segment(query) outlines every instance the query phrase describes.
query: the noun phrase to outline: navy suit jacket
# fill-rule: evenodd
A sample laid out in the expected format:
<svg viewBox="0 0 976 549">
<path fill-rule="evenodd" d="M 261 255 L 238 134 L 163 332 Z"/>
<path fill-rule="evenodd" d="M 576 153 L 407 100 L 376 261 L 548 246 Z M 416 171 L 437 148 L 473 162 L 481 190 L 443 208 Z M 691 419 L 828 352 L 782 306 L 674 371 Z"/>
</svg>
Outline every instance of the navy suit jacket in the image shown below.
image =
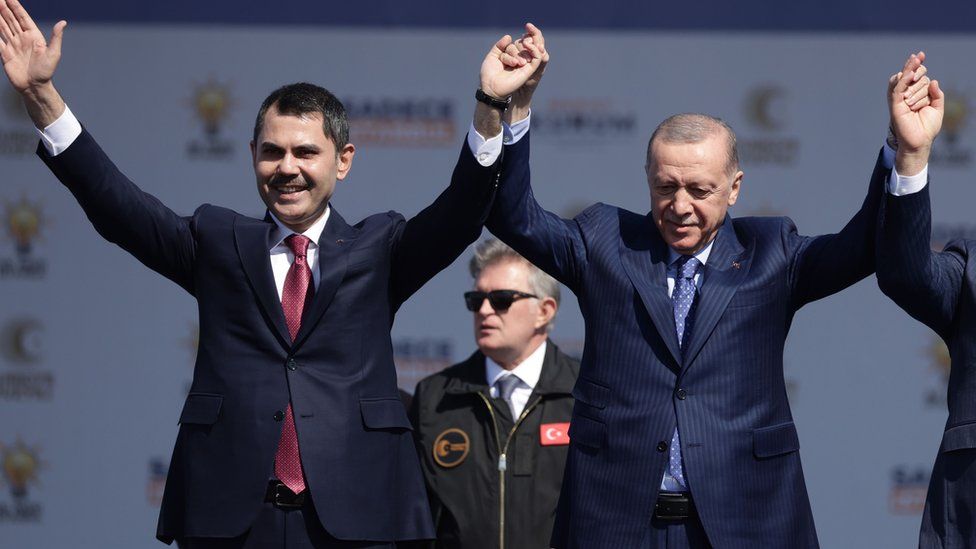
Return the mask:
<svg viewBox="0 0 976 549">
<path fill-rule="evenodd" d="M 931 225 L 929 190 L 927 185 L 921 192 L 899 197 L 888 195 L 882 210 L 877 251 L 878 282 L 881 290 L 912 316 L 934 330 L 947 343 L 952 365 L 948 386 L 948 416 L 942 441 L 932 474 L 921 526 L 920 547 L 976 547 L 976 259 L 976 240 L 951 241 L 940 254 L 930 249 Z"/>
<path fill-rule="evenodd" d="M 598 203 L 569 221 L 543 210 L 533 197 L 529 182 L 529 136 L 505 148 L 501 186 L 486 227 L 530 260 L 568 286 L 578 297 L 585 324 L 585 343 L 570 432 L 571 445 L 552 543 L 557 549 L 646 547 L 654 505 L 668 458 L 668 445 L 677 424 L 680 430 L 686 478 L 711 544 L 724 548 L 804 548 L 818 545 L 798 452 L 799 444 L 788 401 L 783 372 L 783 348 L 794 313 L 806 303 L 836 293 L 874 271 L 874 241 L 880 197 L 887 172 L 878 163 L 863 207 L 839 234 L 802 237 L 788 218 L 725 218 L 703 271 L 694 327 L 684 354 L 680 353 L 666 279 L 668 248 L 650 216 Z"/>
<path fill-rule="evenodd" d="M 210 204 L 199 207 L 191 217 L 181 217 L 136 187 L 118 170 L 86 131 L 67 150 L 53 158 L 40 146 L 37 153 L 77 199 L 99 233 L 196 297 L 199 306 L 200 338 L 192 385 L 179 419 L 180 426 L 164 494 L 157 535 L 163 541 L 192 536 L 231 537 L 244 533 L 261 508 L 282 428 L 281 413 L 292 402 L 306 480 L 322 525 L 336 538 L 380 541 L 434 537 L 427 499 L 409 421 L 398 394 L 390 331 L 398 307 L 428 280 L 454 260 L 480 233 L 497 185 L 497 167 L 481 167 L 464 145 L 449 187 L 432 204 L 409 221 L 394 212 L 373 215 L 351 226 L 333 209 L 319 241 L 320 283 L 293 344 L 289 336 L 269 261 L 273 221 L 250 218 Z"/>
</svg>

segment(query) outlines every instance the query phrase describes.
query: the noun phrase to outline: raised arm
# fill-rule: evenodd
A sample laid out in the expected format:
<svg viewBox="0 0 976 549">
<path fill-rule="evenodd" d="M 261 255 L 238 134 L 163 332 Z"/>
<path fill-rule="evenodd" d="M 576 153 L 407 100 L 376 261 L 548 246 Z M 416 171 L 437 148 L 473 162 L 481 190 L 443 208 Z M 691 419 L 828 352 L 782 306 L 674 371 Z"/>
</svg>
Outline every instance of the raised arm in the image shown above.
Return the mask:
<svg viewBox="0 0 976 549">
<path fill-rule="evenodd" d="M 56 23 L 48 42 L 23 6 L 16 0 L 0 0 L 0 58 L 9 81 L 22 98 L 32 121 L 46 139 L 38 154 L 58 178 L 74 195 L 97 230 L 104 238 L 121 246 L 145 264 L 193 293 L 192 264 L 195 248 L 190 219 L 180 217 L 160 203 L 157 199 L 141 191 L 122 174 L 67 109 L 64 101 L 54 86 L 53 77 L 61 56 L 61 49 L 66 21 Z M 52 141 L 52 134 L 57 134 L 59 141 Z"/>
<path fill-rule="evenodd" d="M 395 303 L 400 304 L 431 278 L 454 261 L 480 234 L 496 194 L 500 165 L 497 157 L 489 162 L 481 162 L 465 144 L 462 149 L 449 186 L 434 202 L 400 227 L 394 235 L 391 285 Z M 506 35 L 495 43 L 484 59 L 481 71 L 481 92 L 497 101 L 503 102 L 524 85 L 543 63 L 542 56 L 535 57 L 529 52 L 519 52 L 511 36 Z M 484 137 L 501 139 L 503 110 L 478 100 L 475 107 L 474 121 L 475 131 Z"/>
<path fill-rule="evenodd" d="M 801 237 L 792 229 L 785 237 L 787 252 L 792 254 L 790 280 L 795 308 L 839 291 L 853 284 L 874 272 L 878 218 L 892 166 L 883 152 L 876 163 L 867 195 L 860 209 L 851 220 L 839 233 L 812 237 Z M 928 91 L 932 85 L 925 73 L 924 52 L 909 56 L 900 72 L 889 81 L 888 89 L 891 130 L 895 139 L 904 143 L 895 156 L 895 168 L 911 175 L 918 173 L 925 166 L 932 139 L 939 128 L 933 129 L 929 111 L 931 107 Z"/>
<path fill-rule="evenodd" d="M 574 291 L 578 289 L 585 260 L 585 248 L 580 231 L 575 221 L 563 219 L 543 209 L 535 199 L 531 189 L 529 163 L 529 136 L 525 136 L 504 149 L 498 194 L 486 225 L 491 232 L 518 251 L 522 255 Z M 511 92 L 511 101 L 503 120 L 510 125 L 522 122 L 528 117 L 533 96 L 540 82 L 550 58 L 541 29 L 528 22 L 522 37 L 512 43 L 506 36 L 491 49 L 482 64 L 481 75 L 482 87 L 491 87 L 494 81 L 504 75 L 505 70 L 532 68 L 531 73 L 522 85 Z M 474 127 L 478 127 L 477 116 Z"/>
<path fill-rule="evenodd" d="M 931 251 L 931 212 L 927 179 L 927 164 L 932 144 L 941 127 L 944 111 L 945 98 L 936 80 L 929 83 L 924 97 L 918 99 L 919 109 L 908 109 L 900 99 L 911 93 L 903 90 L 905 77 L 903 73 L 892 75 L 889 86 L 889 101 L 897 150 L 895 168 L 880 215 L 877 251 L 878 283 L 883 292 L 914 317 L 944 336 L 951 327 L 956 314 L 968 251 L 963 243 L 950 243 L 942 253 Z M 905 184 L 903 180 L 914 178 L 921 179 L 921 188 L 916 184 Z"/>
</svg>

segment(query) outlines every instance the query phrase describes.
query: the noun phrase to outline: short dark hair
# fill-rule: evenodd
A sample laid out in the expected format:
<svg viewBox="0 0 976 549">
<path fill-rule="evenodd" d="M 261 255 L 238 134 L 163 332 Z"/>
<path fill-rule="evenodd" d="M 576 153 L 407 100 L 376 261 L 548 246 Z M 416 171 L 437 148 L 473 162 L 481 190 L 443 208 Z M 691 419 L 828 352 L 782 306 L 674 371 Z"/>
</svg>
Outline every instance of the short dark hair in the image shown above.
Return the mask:
<svg viewBox="0 0 976 549">
<path fill-rule="evenodd" d="M 720 132 L 725 132 L 727 150 L 727 157 L 726 166 L 730 176 L 739 170 L 739 162 L 735 132 L 726 122 L 719 118 L 700 113 L 683 113 L 669 117 L 659 124 L 650 137 L 647 148 L 647 166 L 650 161 L 650 155 L 655 141 L 684 144 L 699 143 Z"/>
<path fill-rule="evenodd" d="M 345 108 L 336 96 L 324 88 L 313 84 L 301 82 L 285 85 L 272 92 L 263 102 L 259 110 L 254 127 L 253 139 L 256 144 L 263 126 L 265 114 L 273 105 L 279 113 L 285 115 L 300 116 L 312 113 L 321 115 L 323 119 L 323 133 L 335 144 L 337 155 L 348 142 L 349 127 Z"/>
</svg>

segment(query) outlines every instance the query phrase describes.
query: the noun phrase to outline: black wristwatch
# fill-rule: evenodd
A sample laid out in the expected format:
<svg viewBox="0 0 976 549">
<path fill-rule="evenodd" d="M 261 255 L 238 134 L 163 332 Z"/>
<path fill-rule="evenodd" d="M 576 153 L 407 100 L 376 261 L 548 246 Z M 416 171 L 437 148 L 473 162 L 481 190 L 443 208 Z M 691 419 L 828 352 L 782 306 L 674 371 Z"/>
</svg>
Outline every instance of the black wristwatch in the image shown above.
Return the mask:
<svg viewBox="0 0 976 549">
<path fill-rule="evenodd" d="M 487 94 L 480 88 L 478 88 L 475 95 L 476 100 L 493 108 L 498 109 L 503 112 L 507 110 L 511 100 L 511 96 L 504 99 L 500 99 Z"/>
</svg>

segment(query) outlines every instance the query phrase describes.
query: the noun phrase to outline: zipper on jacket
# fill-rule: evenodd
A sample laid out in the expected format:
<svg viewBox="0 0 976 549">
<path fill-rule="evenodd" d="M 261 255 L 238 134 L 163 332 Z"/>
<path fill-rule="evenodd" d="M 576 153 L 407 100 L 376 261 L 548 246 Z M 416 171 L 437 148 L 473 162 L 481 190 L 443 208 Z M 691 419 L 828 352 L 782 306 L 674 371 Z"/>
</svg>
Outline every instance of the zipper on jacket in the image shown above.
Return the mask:
<svg viewBox="0 0 976 549">
<path fill-rule="evenodd" d="M 487 406 L 491 417 L 499 457 L 497 467 L 499 474 L 499 549 L 505 549 L 505 474 L 507 470 L 507 451 L 513 436 L 521 423 L 538 404 L 541 400 L 541 396 L 537 396 L 535 400 L 527 405 L 514 423 L 506 438 L 504 445 L 501 443 L 497 419 L 494 408 L 489 399 L 484 393 L 479 392 L 478 394 Z"/>
</svg>

